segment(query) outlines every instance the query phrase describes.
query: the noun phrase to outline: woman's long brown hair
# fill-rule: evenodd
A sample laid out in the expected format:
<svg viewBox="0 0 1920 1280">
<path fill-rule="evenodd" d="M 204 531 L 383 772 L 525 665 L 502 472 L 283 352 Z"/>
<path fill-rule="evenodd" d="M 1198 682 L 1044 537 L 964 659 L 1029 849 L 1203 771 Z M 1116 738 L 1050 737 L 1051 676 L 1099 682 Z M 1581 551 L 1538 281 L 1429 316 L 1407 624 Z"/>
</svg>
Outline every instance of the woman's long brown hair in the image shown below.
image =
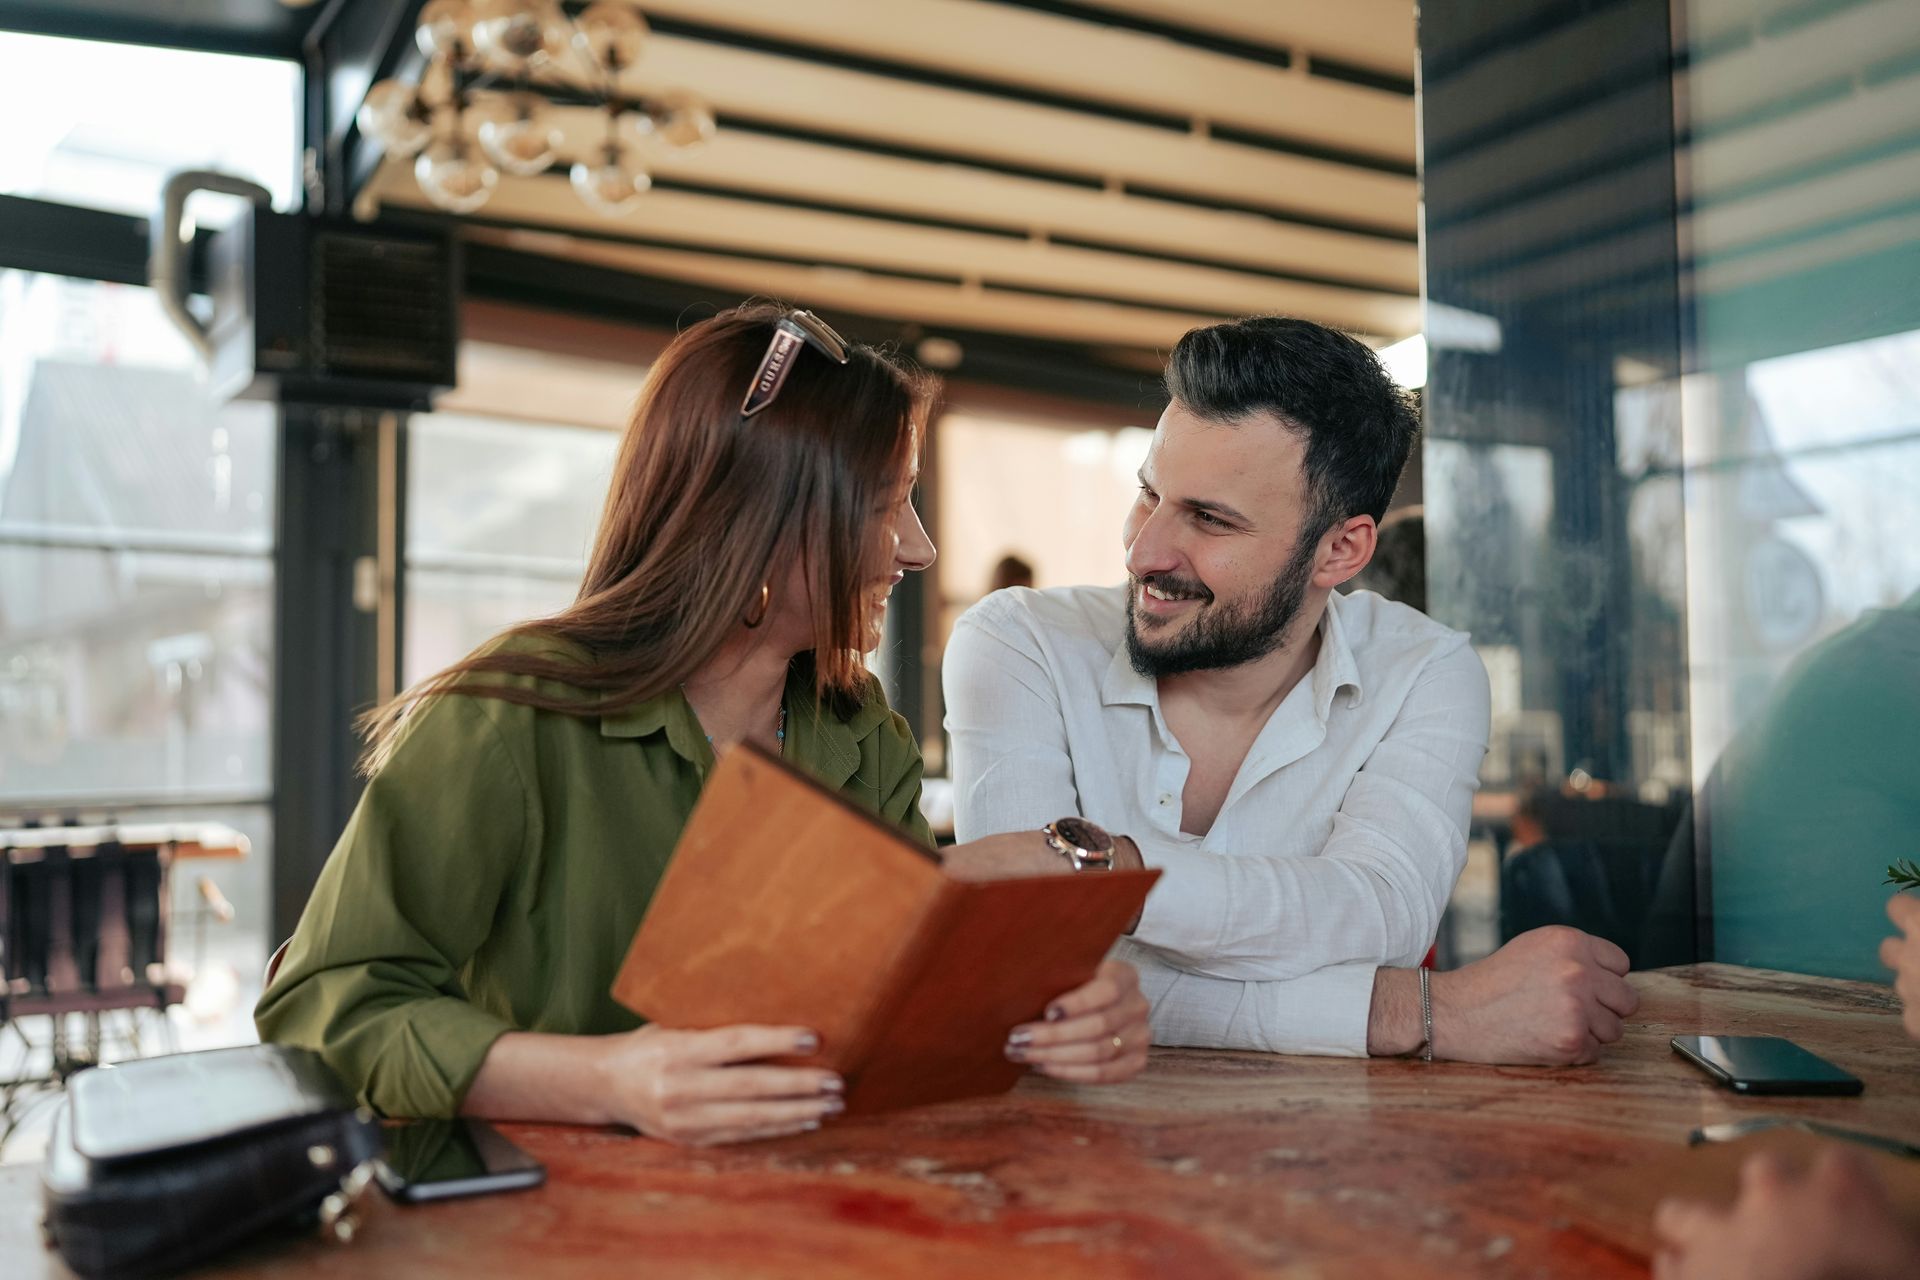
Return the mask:
<svg viewBox="0 0 1920 1280">
<path fill-rule="evenodd" d="M 569 608 L 502 633 L 557 638 L 586 650 L 587 661 L 496 649 L 496 640 L 361 717 L 369 744 L 360 766 L 369 775 L 386 762 L 407 712 L 427 698 L 450 693 L 477 695 L 584 717 L 605 714 L 658 696 L 687 680 L 760 605 L 763 585 L 791 561 L 805 564 L 811 600 L 815 684 L 821 706 L 844 718 L 865 698 L 868 680 L 861 658 L 867 587 L 876 574 L 877 520 L 909 473 L 929 392 L 923 376 L 889 353 L 853 343 L 845 366 L 808 347 L 798 356 L 776 402 L 749 420 L 740 416 L 741 403 L 784 307 L 747 304 L 691 326 L 653 364 L 625 432 L 583 586 Z M 490 675 L 534 677 L 567 686 L 567 692 L 469 678 Z"/>
</svg>

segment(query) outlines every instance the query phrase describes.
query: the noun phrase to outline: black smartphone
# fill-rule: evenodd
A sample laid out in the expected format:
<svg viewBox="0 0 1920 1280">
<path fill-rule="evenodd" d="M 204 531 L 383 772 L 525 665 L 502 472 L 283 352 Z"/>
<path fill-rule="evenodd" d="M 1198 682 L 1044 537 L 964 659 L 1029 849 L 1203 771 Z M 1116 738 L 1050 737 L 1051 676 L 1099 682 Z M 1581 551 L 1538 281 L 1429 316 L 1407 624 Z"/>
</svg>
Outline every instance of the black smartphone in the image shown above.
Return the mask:
<svg viewBox="0 0 1920 1280">
<path fill-rule="evenodd" d="M 1776 1037 L 1736 1036 L 1674 1036 L 1671 1047 L 1728 1088 L 1747 1094 L 1789 1094 L 1858 1095 L 1864 1090 L 1862 1081 L 1788 1040 Z"/>
<path fill-rule="evenodd" d="M 482 1120 L 457 1119 L 444 1121 L 422 1121 L 393 1126 L 385 1130 L 386 1152 L 376 1163 L 375 1176 L 389 1195 L 401 1203 L 418 1203 L 542 1185 L 546 1175 L 544 1167 Z"/>
</svg>

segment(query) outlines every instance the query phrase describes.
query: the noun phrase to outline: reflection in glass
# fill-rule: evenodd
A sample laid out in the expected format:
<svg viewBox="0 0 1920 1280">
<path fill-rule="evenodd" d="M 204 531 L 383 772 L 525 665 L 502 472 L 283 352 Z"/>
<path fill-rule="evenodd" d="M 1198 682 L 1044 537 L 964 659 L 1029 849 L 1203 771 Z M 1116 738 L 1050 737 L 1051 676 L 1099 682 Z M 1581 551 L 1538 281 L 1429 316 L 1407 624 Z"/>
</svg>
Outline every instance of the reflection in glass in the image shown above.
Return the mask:
<svg viewBox="0 0 1920 1280">
<path fill-rule="evenodd" d="M 1429 332 L 1427 507 L 1434 613 L 1472 633 L 1494 680 L 1496 731 L 1475 810 L 1480 845 L 1500 866 L 1498 908 L 1505 931 L 1555 918 L 1611 936 L 1644 965 L 1704 958 L 1879 980 L 1886 863 L 1920 853 L 1920 704 L 1920 547 L 1912 536 L 1920 507 L 1920 7 L 1883 0 L 1778 6 L 1620 1 L 1523 17 L 1496 8 L 1428 6 L 1421 19 Z M 1543 534 L 1515 542 L 1512 476 L 1490 483 L 1498 450 L 1533 449 L 1551 460 Z M 1491 349 L 1451 342 L 1433 320 L 1460 312 L 1489 318 L 1503 339 Z M 1536 721 L 1538 752 L 1516 750 L 1499 726 Z"/>
</svg>

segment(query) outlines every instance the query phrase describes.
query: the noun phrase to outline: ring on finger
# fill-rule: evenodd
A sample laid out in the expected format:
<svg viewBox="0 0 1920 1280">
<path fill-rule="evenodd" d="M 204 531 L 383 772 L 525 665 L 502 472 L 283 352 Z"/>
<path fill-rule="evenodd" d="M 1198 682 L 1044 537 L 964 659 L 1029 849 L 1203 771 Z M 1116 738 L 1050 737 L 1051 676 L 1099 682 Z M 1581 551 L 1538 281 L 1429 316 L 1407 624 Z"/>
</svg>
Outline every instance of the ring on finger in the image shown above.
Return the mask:
<svg viewBox="0 0 1920 1280">
<path fill-rule="evenodd" d="M 1125 1051 L 1125 1043 L 1121 1035 L 1116 1034 L 1111 1037 L 1111 1044 L 1116 1057 Z"/>
</svg>

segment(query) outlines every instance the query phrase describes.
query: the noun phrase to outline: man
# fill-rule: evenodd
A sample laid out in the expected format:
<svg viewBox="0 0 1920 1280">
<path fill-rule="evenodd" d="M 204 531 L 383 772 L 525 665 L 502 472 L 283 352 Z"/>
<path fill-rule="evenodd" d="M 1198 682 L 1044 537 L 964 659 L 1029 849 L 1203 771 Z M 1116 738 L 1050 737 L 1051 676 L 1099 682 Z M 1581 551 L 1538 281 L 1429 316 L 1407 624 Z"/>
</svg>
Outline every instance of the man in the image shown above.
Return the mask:
<svg viewBox="0 0 1920 1280">
<path fill-rule="evenodd" d="M 1417 970 L 1464 862 L 1469 806 L 1490 727 L 1488 680 L 1466 637 L 1372 594 L 1335 595 L 1365 564 L 1418 428 L 1411 405 L 1364 345 L 1303 320 L 1261 318 L 1191 330 L 1175 348 L 1166 375 L 1172 402 L 1159 422 L 1125 531 L 1127 586 L 995 593 L 958 622 L 943 664 L 960 839 L 1031 829 L 1073 813 L 1114 833 L 1113 866 L 1158 866 L 1164 873 L 1123 951 L 1140 970 L 1157 1042 L 1304 1053 L 1405 1054 L 1512 1063 L 1590 1062 L 1638 1005 L 1619 948 L 1568 929 L 1536 930 L 1475 965 L 1431 976 L 1431 1038 Z M 995 844 L 961 858 L 961 874 L 1021 871 L 1032 847 Z M 1098 864 L 1102 850 L 1067 848 L 1075 862 Z"/>
</svg>

